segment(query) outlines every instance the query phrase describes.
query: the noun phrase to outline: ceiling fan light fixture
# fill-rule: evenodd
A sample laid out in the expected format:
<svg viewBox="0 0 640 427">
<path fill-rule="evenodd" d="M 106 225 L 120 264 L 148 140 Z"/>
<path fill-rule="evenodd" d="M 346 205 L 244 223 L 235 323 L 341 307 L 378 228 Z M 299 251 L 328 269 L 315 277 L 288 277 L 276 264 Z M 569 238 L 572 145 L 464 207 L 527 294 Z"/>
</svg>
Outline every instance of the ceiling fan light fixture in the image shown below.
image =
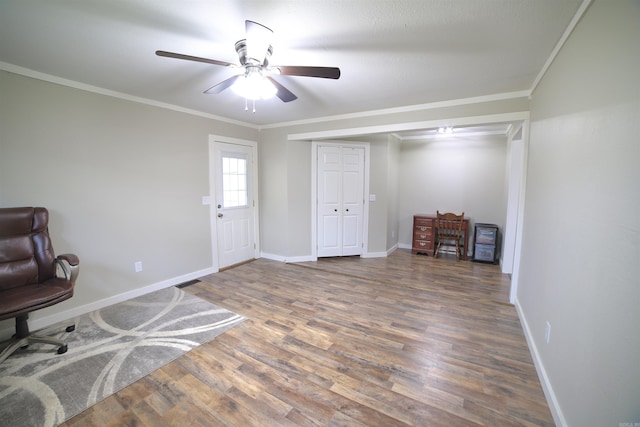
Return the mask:
<svg viewBox="0 0 640 427">
<path fill-rule="evenodd" d="M 251 72 L 239 78 L 238 78 L 232 86 L 232 90 L 237 94 L 247 99 L 253 100 L 266 99 L 272 98 L 277 93 L 277 89 L 272 82 L 263 76 L 258 72 Z"/>
<path fill-rule="evenodd" d="M 156 51 L 156 55 L 166 57 L 199 62 L 228 67 L 243 68 L 245 74 L 236 74 L 214 85 L 203 92 L 209 94 L 218 94 L 230 87 L 237 94 L 245 98 L 245 108 L 248 100 L 252 100 L 254 105 L 256 100 L 267 99 L 276 96 L 283 102 L 287 103 L 296 100 L 297 96 L 275 79 L 268 77 L 273 74 L 288 76 L 296 76 L 335 79 L 340 79 L 340 69 L 336 67 L 312 66 L 271 66 L 270 61 L 273 50 L 271 43 L 273 36 L 273 31 L 267 27 L 254 21 L 245 20 L 245 32 L 246 38 L 239 40 L 235 43 L 235 49 L 238 55 L 240 65 L 213 59 L 160 50 Z"/>
</svg>

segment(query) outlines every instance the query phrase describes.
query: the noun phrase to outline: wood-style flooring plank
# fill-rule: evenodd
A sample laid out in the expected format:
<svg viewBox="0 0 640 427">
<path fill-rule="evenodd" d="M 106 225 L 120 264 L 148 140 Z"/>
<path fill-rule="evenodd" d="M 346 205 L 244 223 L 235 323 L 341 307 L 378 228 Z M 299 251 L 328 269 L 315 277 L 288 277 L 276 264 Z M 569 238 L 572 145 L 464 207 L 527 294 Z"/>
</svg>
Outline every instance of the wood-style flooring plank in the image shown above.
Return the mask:
<svg viewBox="0 0 640 427">
<path fill-rule="evenodd" d="M 323 258 L 316 262 L 290 264 L 261 259 L 204 277 L 184 290 L 246 317 L 246 321 L 135 383 L 68 421 L 65 426 L 103 425 L 172 426 L 179 425 L 280 426 L 554 426 L 514 307 L 508 303 L 509 277 L 500 273 L 499 266 L 415 255 L 400 249 L 386 258 L 366 259 L 357 257 Z"/>
</svg>

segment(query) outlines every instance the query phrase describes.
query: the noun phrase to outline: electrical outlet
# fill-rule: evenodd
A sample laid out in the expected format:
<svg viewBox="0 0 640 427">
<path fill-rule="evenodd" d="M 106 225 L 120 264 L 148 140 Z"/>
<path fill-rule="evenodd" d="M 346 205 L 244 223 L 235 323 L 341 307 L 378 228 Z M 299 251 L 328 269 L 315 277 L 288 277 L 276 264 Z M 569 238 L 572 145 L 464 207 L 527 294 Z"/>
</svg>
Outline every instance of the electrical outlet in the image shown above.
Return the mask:
<svg viewBox="0 0 640 427">
<path fill-rule="evenodd" d="M 546 343 L 548 344 L 550 343 L 551 333 L 551 325 L 549 321 L 546 322 L 545 337 Z"/>
<path fill-rule="evenodd" d="M 142 266 L 142 262 L 140 261 L 138 261 L 134 263 L 134 266 L 135 272 L 141 272 L 143 270 Z"/>
</svg>

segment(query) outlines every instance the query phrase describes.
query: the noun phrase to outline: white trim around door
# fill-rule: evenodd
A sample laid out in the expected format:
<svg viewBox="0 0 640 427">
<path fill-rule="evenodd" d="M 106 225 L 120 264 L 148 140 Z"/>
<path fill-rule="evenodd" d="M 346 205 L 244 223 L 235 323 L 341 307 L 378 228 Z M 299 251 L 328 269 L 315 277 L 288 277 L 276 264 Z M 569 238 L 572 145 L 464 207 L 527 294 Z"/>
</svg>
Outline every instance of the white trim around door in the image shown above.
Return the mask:
<svg viewBox="0 0 640 427">
<path fill-rule="evenodd" d="M 351 147 L 364 149 L 364 181 L 362 223 L 362 248 L 361 257 L 367 257 L 368 253 L 368 236 L 369 214 L 370 164 L 370 144 L 366 142 L 340 141 L 316 141 L 312 141 L 311 176 L 311 200 L 312 204 L 311 209 L 311 234 L 311 241 L 312 245 L 311 252 L 311 256 L 312 260 L 317 260 L 318 256 L 318 153 L 319 147 L 324 146 Z"/>
<path fill-rule="evenodd" d="M 251 154 L 252 160 L 248 166 L 250 168 L 249 175 L 250 182 L 246 183 L 250 186 L 250 192 L 251 196 L 248 202 L 251 212 L 249 220 L 251 224 L 252 233 L 249 237 L 254 247 L 253 254 L 253 258 L 259 258 L 260 250 L 259 210 L 258 163 L 257 142 L 253 141 L 214 135 L 209 135 L 209 190 L 210 212 L 210 222 L 212 253 L 212 265 L 215 272 L 222 268 L 218 246 L 218 234 L 222 231 L 218 229 L 218 210 L 217 191 L 219 178 L 218 177 L 218 170 L 216 166 L 216 153 L 221 146 L 230 144 L 237 146 L 243 150 L 248 150 Z"/>
</svg>

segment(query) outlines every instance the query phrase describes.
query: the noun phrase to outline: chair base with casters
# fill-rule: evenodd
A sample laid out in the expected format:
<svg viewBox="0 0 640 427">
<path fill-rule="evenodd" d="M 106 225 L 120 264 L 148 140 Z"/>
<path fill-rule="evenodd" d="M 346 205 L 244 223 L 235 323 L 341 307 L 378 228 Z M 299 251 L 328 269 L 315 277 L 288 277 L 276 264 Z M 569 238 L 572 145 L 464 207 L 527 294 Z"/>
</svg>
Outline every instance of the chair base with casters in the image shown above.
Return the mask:
<svg viewBox="0 0 640 427">
<path fill-rule="evenodd" d="M 462 227 L 464 219 L 464 212 L 460 215 L 452 213 L 446 213 L 442 214 L 437 210 L 436 229 L 437 243 L 433 258 L 437 258 L 442 245 L 447 246 L 455 247 L 456 259 L 464 258 L 462 252 L 462 246 L 461 242 L 462 238 Z"/>
<path fill-rule="evenodd" d="M 79 272 L 79 258 L 73 254 L 54 255 L 48 231 L 48 211 L 44 208 L 23 207 L 25 208 L 0 208 L 0 320 L 15 318 L 15 334 L 5 349 L 0 354 L 0 363 L 6 360 L 12 353 L 33 343 L 43 343 L 57 346 L 59 355 L 67 351 L 67 345 L 64 341 L 46 335 L 44 330 L 41 334 L 29 332 L 28 313 L 57 304 L 72 297 L 77 276 Z M 75 330 L 75 325 L 71 325 L 66 328 L 67 332 Z"/>
<path fill-rule="evenodd" d="M 38 343 L 50 344 L 58 347 L 57 353 L 62 354 L 66 353 L 68 349 L 66 342 L 60 339 L 49 336 L 41 335 L 37 333 L 30 333 L 27 320 L 28 318 L 28 314 L 26 314 L 15 318 L 16 324 L 16 334 L 14 335 L 9 343 L 0 354 L 0 363 L 4 362 L 9 356 L 19 349 L 23 349 L 28 348 L 29 344 Z M 65 332 L 71 332 L 75 330 L 75 324 L 71 324 L 65 328 Z"/>
</svg>

